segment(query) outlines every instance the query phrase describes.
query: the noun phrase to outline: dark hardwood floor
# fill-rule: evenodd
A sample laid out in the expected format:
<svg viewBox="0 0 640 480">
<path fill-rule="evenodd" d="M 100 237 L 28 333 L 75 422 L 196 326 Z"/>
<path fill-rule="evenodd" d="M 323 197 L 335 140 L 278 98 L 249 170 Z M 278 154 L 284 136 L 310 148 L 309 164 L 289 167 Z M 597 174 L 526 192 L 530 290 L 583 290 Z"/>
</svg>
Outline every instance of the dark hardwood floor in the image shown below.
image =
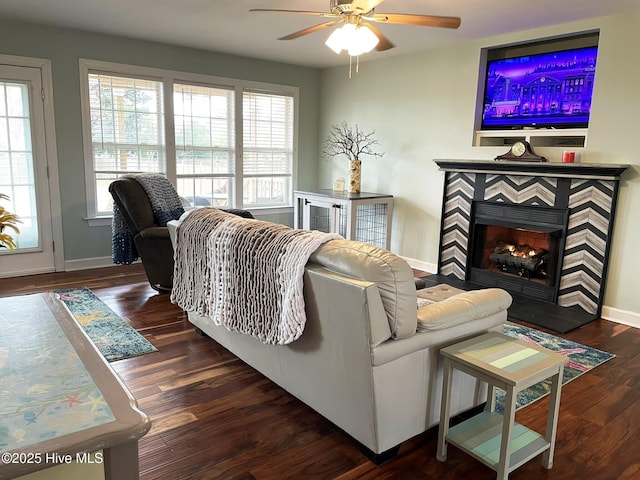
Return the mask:
<svg viewBox="0 0 640 480">
<path fill-rule="evenodd" d="M 0 279 L 0 296 L 17 295 L 78 286 L 88 286 L 106 303 L 159 348 L 158 352 L 111 364 L 138 400 L 140 408 L 152 418 L 152 429 L 140 442 L 141 479 L 408 479 L 494 479 L 496 473 L 451 446 L 446 464 L 435 460 L 437 432 L 433 429 L 403 444 L 397 457 L 383 466 L 376 466 L 364 457 L 353 440 L 322 417 L 236 358 L 213 341 L 196 334 L 181 310 L 170 303 L 168 294 L 159 294 L 149 287 L 140 265 L 6 279 Z M 640 330 L 603 320 L 596 321 L 561 336 L 616 354 L 615 358 L 563 387 L 554 468 L 543 470 L 538 457 L 509 475 L 511 480 L 640 479 Z M 542 400 L 521 410 L 516 416 L 519 422 L 543 432 L 548 401 Z"/>
</svg>

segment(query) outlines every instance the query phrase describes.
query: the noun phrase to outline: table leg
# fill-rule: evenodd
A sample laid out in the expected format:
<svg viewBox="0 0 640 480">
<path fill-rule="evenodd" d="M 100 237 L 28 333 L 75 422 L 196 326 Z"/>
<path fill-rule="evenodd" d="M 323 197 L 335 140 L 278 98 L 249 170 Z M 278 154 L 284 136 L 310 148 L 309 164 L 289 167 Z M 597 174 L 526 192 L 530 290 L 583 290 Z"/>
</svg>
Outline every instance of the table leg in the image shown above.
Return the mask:
<svg viewBox="0 0 640 480">
<path fill-rule="evenodd" d="M 507 480 L 509 472 L 511 449 L 511 439 L 514 425 L 515 417 L 516 395 L 513 387 L 508 387 L 506 391 L 504 409 L 503 424 L 500 453 L 497 475 L 497 480 Z"/>
<path fill-rule="evenodd" d="M 495 410 L 496 403 L 495 392 L 495 386 L 489 383 L 488 385 L 487 398 L 487 402 L 485 410 L 490 412 L 494 412 Z"/>
<path fill-rule="evenodd" d="M 442 390 L 441 411 L 439 429 L 437 451 L 436 459 L 442 462 L 446 461 L 447 453 L 446 436 L 449 430 L 449 426 L 451 403 L 452 373 L 452 367 L 449 359 L 445 357 L 443 365 L 443 381 Z"/>
<path fill-rule="evenodd" d="M 551 469 L 553 465 L 553 459 L 555 447 L 555 442 L 557 430 L 557 425 L 561 393 L 563 373 L 563 365 L 560 365 L 558 373 L 552 377 L 549 408 L 548 412 L 547 423 L 545 438 L 550 444 L 549 449 L 544 452 L 542 456 L 542 464 L 544 468 Z"/>
<path fill-rule="evenodd" d="M 105 480 L 138 480 L 139 475 L 138 440 L 126 443 L 108 448 L 104 450 L 105 476 Z"/>
</svg>

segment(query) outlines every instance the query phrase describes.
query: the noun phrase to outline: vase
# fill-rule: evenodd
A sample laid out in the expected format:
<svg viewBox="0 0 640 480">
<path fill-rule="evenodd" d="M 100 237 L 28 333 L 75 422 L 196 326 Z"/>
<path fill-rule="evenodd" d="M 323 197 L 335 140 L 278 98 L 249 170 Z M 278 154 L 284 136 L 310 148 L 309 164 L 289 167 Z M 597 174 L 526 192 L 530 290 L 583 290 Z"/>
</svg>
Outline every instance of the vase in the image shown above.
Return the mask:
<svg viewBox="0 0 640 480">
<path fill-rule="evenodd" d="M 361 189 L 361 161 L 356 159 L 357 160 L 350 160 L 349 175 L 349 193 L 360 193 Z"/>
</svg>

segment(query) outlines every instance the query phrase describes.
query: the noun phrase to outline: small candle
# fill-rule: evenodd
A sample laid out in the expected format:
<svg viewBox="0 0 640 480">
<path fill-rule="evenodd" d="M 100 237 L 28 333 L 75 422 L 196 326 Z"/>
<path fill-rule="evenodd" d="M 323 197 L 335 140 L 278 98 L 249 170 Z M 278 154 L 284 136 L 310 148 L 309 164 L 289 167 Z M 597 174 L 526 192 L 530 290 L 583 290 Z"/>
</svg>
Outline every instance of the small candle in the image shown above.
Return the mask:
<svg viewBox="0 0 640 480">
<path fill-rule="evenodd" d="M 565 150 L 563 152 L 562 158 L 562 162 L 565 163 L 573 163 L 575 160 L 575 151 L 571 151 Z"/>
</svg>

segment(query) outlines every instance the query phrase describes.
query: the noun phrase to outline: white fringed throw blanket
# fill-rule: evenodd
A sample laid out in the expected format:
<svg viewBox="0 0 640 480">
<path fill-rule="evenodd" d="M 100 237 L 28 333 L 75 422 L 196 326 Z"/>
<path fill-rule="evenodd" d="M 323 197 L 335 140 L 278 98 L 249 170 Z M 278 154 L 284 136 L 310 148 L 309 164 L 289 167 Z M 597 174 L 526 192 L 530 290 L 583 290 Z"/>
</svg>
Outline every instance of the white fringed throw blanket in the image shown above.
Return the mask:
<svg viewBox="0 0 640 480">
<path fill-rule="evenodd" d="M 283 225 L 252 219 L 246 219 L 212 208 L 202 208 L 191 211 L 177 230 L 174 277 L 171 301 L 184 309 L 211 318 L 216 325 L 252 336 L 267 344 L 287 344 L 296 340 L 303 332 L 306 320 L 303 292 L 303 276 L 305 266 L 311 254 L 321 245 L 329 240 L 342 237 L 336 234 L 293 229 Z"/>
</svg>

